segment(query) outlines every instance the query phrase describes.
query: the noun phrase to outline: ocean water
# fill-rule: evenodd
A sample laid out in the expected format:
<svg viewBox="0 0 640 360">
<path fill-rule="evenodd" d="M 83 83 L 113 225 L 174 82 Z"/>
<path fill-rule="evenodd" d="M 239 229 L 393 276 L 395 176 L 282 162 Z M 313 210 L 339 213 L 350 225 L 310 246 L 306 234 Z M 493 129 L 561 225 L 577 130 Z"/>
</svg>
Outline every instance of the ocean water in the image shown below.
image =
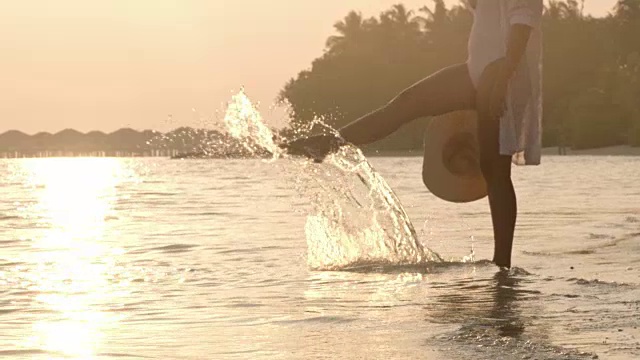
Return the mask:
<svg viewBox="0 0 640 360">
<path fill-rule="evenodd" d="M 364 181 L 358 174 L 336 176 L 321 165 L 291 160 L 194 160 L 89 158 L 0 160 L 0 358 L 15 359 L 597 359 L 640 359 L 640 157 L 547 157 L 541 167 L 513 168 L 520 208 L 512 269 L 504 273 L 489 263 L 493 248 L 487 200 L 463 205 L 446 203 L 433 197 L 421 184 L 421 158 L 374 158 L 369 161 L 395 192 L 385 206 L 399 200 L 407 217 L 385 218 L 384 208 L 353 207 L 338 215 L 334 211 L 367 198 L 367 192 L 340 192 Z M 389 238 L 407 242 L 408 246 L 367 259 L 368 252 L 388 248 Z M 427 257 L 408 262 L 393 256 L 419 247 Z M 329 197 L 317 188 L 324 185 L 339 196 Z M 325 178 L 313 185 L 309 174 Z M 338 250 L 331 239 L 344 238 Z M 358 223 L 369 230 L 362 235 Z M 416 243 L 406 240 L 414 232 Z M 338 207 L 325 207 L 328 200 Z"/>
</svg>

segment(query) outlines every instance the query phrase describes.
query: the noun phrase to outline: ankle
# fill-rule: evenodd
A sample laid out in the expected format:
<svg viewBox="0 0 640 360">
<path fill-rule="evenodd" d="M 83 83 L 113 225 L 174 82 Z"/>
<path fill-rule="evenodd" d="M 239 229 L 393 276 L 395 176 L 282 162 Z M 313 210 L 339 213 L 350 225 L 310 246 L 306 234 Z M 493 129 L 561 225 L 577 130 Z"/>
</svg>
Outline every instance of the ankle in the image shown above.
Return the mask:
<svg viewBox="0 0 640 360">
<path fill-rule="evenodd" d="M 511 266 L 511 260 L 509 256 L 509 258 L 499 257 L 495 255 L 492 261 L 495 265 L 501 268 L 504 268 L 509 269 Z"/>
</svg>

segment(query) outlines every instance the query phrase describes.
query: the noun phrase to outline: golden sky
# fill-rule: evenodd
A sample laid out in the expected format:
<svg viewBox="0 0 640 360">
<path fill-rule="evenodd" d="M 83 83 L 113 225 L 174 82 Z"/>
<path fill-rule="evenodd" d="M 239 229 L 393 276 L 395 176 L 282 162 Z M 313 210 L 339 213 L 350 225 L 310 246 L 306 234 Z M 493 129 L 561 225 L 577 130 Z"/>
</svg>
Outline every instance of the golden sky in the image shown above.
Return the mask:
<svg viewBox="0 0 640 360">
<path fill-rule="evenodd" d="M 0 132 L 15 128 L 29 133 L 41 131 L 55 132 L 67 128 L 110 131 L 123 127 L 164 130 L 184 125 L 198 125 L 215 118 L 214 112 L 224 110 L 224 103 L 243 85 L 252 99 L 260 102 L 265 114 L 283 84 L 321 54 L 325 39 L 333 33 L 332 25 L 354 8 L 367 16 L 375 15 L 401 1 L 414 10 L 430 2 L 425 0 L 326 0 L 322 1 L 272 0 L 0 0 Z M 595 15 L 604 15 L 616 0 L 586 0 L 586 10 Z"/>
</svg>

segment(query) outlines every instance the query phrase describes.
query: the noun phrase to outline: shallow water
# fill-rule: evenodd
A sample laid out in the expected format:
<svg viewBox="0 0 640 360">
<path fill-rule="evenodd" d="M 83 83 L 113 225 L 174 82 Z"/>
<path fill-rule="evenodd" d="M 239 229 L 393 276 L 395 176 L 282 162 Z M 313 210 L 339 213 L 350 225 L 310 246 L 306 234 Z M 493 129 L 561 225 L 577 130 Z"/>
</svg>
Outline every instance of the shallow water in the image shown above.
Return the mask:
<svg viewBox="0 0 640 360">
<path fill-rule="evenodd" d="M 389 359 L 547 359 L 631 359 L 640 357 L 640 202 L 640 157 L 546 157 L 543 166 L 513 169 L 520 209 L 513 262 L 517 267 L 504 274 L 487 262 L 492 252 L 491 228 L 486 200 L 464 205 L 444 203 L 430 195 L 420 183 L 420 158 L 375 158 L 370 161 L 396 191 L 415 227 L 421 244 L 442 256 L 448 263 L 413 266 L 366 267 L 351 271 L 314 271 L 309 268 L 305 230 L 310 201 L 297 191 L 285 166 L 257 160 L 71 159 L 1 160 L 0 165 L 0 352 L 0 357 L 38 359 L 76 358 L 241 359 Z M 474 258 L 476 262 L 462 263 L 462 258 Z"/>
</svg>

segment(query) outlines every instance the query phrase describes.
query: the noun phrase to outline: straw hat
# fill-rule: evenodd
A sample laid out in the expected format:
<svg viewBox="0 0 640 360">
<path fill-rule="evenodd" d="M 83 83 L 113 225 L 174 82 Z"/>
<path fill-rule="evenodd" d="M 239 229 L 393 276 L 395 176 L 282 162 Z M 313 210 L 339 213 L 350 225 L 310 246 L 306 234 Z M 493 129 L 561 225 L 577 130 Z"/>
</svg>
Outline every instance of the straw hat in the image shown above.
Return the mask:
<svg viewBox="0 0 640 360">
<path fill-rule="evenodd" d="M 477 138 L 477 115 L 475 111 L 458 111 L 432 118 L 425 132 L 424 147 L 423 181 L 427 188 L 435 195 L 444 200 L 458 203 L 469 202 L 481 199 L 487 195 L 486 183 L 480 171 L 479 150 Z"/>
</svg>

